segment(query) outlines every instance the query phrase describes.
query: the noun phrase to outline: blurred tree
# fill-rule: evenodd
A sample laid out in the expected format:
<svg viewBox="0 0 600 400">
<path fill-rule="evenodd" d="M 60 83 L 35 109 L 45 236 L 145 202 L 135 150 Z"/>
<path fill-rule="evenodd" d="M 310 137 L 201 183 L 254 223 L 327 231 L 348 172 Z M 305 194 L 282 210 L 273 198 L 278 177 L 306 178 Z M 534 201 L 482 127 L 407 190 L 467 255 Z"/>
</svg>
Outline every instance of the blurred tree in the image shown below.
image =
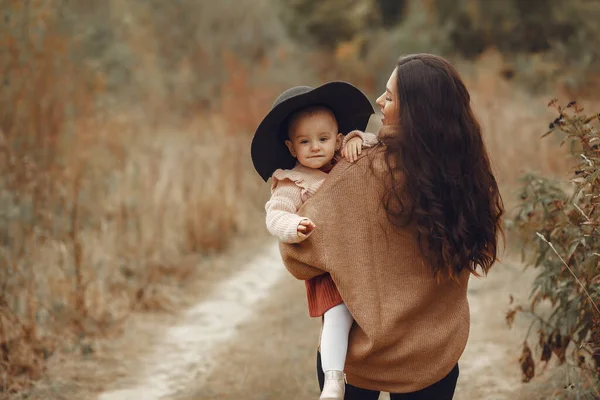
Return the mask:
<svg viewBox="0 0 600 400">
<path fill-rule="evenodd" d="M 378 10 L 373 0 L 279 0 L 281 7 L 281 16 L 290 35 L 301 43 L 308 43 L 331 49 L 335 48 L 339 43 L 350 40 L 360 32 L 367 29 L 371 26 L 380 24 Z"/>
<path fill-rule="evenodd" d="M 550 49 L 554 41 L 567 41 L 576 32 L 578 24 L 577 20 L 564 18 L 565 10 L 570 7 L 576 7 L 575 1 L 569 3 L 558 0 L 513 0 L 497 1 L 475 0 L 434 0 L 438 18 L 441 23 L 450 25 L 450 38 L 454 46 L 459 53 L 468 57 L 476 56 L 488 47 L 496 47 L 500 50 L 507 53 L 532 53 L 545 51 Z"/>
<path fill-rule="evenodd" d="M 406 15 L 407 1 L 405 0 L 377 0 L 377 4 L 379 8 L 381 15 L 381 22 L 384 27 L 391 27 L 399 23 Z"/>
</svg>

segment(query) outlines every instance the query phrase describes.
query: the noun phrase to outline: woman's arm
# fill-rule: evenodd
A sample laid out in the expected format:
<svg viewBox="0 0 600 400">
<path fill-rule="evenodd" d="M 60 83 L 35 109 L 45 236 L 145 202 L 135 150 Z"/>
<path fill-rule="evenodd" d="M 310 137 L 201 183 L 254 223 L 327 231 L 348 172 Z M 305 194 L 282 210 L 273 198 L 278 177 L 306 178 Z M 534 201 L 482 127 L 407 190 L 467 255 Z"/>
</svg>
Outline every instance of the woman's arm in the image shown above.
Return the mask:
<svg viewBox="0 0 600 400">
<path fill-rule="evenodd" d="M 346 187 L 357 179 L 366 179 L 365 168 L 358 168 L 355 164 L 346 162 L 342 159 L 333 169 L 321 187 L 314 196 L 302 205 L 298 211 L 298 215 L 306 217 L 313 221 L 316 227 L 312 235 L 301 243 L 291 244 L 280 243 L 280 250 L 285 266 L 294 277 L 305 280 L 310 279 L 325 272 L 331 272 L 327 256 L 333 241 L 341 235 L 349 237 L 348 232 L 339 232 L 352 224 L 354 220 L 351 209 L 355 207 L 361 208 L 361 204 L 353 204 L 348 207 L 346 195 L 349 190 L 356 189 Z M 339 251 L 343 252 L 347 249 L 335 247 L 333 255 Z M 364 153 L 360 164 L 367 163 Z"/>
<path fill-rule="evenodd" d="M 311 219 L 316 227 L 312 235 L 303 242 L 295 244 L 280 244 L 281 253 L 285 266 L 298 279 L 309 279 L 324 272 L 329 272 L 335 280 L 342 274 L 361 274 L 365 265 L 372 261 L 367 256 L 370 252 L 369 248 L 377 238 L 375 238 L 378 227 L 375 220 L 380 209 L 380 197 L 383 192 L 381 177 L 384 173 L 383 151 L 378 147 L 367 150 L 353 163 L 342 160 L 333 168 L 328 177 L 316 193 L 300 207 L 297 214 Z"/>
</svg>

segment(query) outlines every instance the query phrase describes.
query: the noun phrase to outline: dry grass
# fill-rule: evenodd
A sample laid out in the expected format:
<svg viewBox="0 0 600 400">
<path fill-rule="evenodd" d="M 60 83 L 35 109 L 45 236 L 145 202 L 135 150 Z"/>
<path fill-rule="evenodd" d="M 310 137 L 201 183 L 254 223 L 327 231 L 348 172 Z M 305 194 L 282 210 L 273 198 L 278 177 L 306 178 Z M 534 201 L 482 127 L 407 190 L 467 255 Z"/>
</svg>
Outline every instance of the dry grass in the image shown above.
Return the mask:
<svg viewBox="0 0 600 400">
<path fill-rule="evenodd" d="M 0 123 L 0 201 L 2 205 L 0 224 L 0 393 L 18 392 L 42 375 L 46 359 L 61 349 L 85 355 L 89 352 L 89 340 L 115 332 L 133 310 L 175 310 L 175 288 L 194 274 L 196 265 L 179 263 L 183 255 L 194 253 L 205 255 L 223 251 L 233 236 L 250 232 L 265 201 L 263 187 L 253 171 L 247 152 L 251 129 L 272 97 L 270 86 L 254 86 L 243 72 L 231 71 L 242 62 L 225 53 L 222 82 L 217 114 L 199 113 L 185 119 L 171 117 L 168 104 L 156 101 L 120 112 L 101 112 L 96 106 L 96 97 L 103 94 L 103 75 L 81 73 L 82 65 L 69 59 L 71 42 L 59 32 L 57 11 L 43 1 L 25 3 L 3 1 L 1 5 L 32 24 L 17 27 L 5 37 L 10 51 L 2 54 L 0 65 L 10 87 L 2 93 Z M 239 110 L 231 106 L 233 97 L 248 99 Z M 33 32 L 41 23 L 50 34 L 34 37 Z"/>
<path fill-rule="evenodd" d="M 22 342 L 35 343 L 42 337 L 67 334 L 92 336 L 100 334 L 124 320 L 132 309 L 173 309 L 168 293 L 168 282 L 182 282 L 195 272 L 193 268 L 180 269 L 180 256 L 192 252 L 222 252 L 233 235 L 246 232 L 262 198 L 248 161 L 239 157 L 244 141 L 214 133 L 228 130 L 219 120 L 200 120 L 177 131 L 172 127 L 139 132 L 124 127 L 92 128 L 96 134 L 120 132 L 108 150 L 102 143 L 85 144 L 88 154 L 67 165 L 74 178 L 63 176 L 53 181 L 53 190 L 65 193 L 64 204 L 51 219 L 57 226 L 55 231 L 45 231 L 39 222 L 13 221 L 7 233 L 12 245 L 2 248 L 7 270 L 3 269 L 3 309 L 7 321 L 22 321 L 21 331 L 2 341 L 8 343 L 5 351 L 11 375 L 18 372 L 12 368 L 32 370 L 37 363 L 14 356 Z M 33 201 L 35 214 L 44 214 L 55 199 L 45 193 Z M 73 144 L 70 150 L 80 155 L 86 153 Z M 30 371 L 34 379 L 39 373 Z M 32 179 L 32 184 L 37 185 L 39 181 Z M 13 206 L 25 207 L 22 202 Z"/>
<path fill-rule="evenodd" d="M 127 387 L 134 384 L 136 379 L 148 367 L 148 363 L 170 327 L 181 323 L 182 318 L 177 312 L 169 313 L 152 310 L 148 312 L 132 312 L 119 329 L 110 329 L 106 335 L 82 338 L 81 342 L 73 344 L 63 343 L 47 361 L 47 370 L 39 381 L 32 382 L 27 390 L 11 395 L 10 399 L 90 400 L 102 392 Z M 194 269 L 193 279 L 188 279 L 183 283 L 171 287 L 162 285 L 162 290 L 170 296 L 176 310 L 184 310 L 211 296 L 214 288 L 214 283 L 238 272 L 239 267 L 255 256 L 256 248 L 262 248 L 266 234 L 253 234 L 234 238 L 227 252 L 206 256 L 189 254 L 176 267 L 184 271 Z"/>
<path fill-rule="evenodd" d="M 112 0 L 117 14 L 130 15 L 128 41 L 140 72 L 132 78 L 143 101 L 122 109 L 98 109 L 98 101 L 111 86 L 111 77 L 69 59 L 71 44 L 59 28 L 56 10 L 41 0 L 26 2 L 0 0 L 1 7 L 10 7 L 15 17 L 9 22 L 10 33 L 2 37 L 9 51 L 0 54 L 0 69 L 10 84 L 0 95 L 0 334 L 0 393 L 15 393 L 43 375 L 46 360 L 58 353 L 90 355 L 90 340 L 118 333 L 132 311 L 157 310 L 171 311 L 177 308 L 180 284 L 195 277 L 196 264 L 180 261 L 187 254 L 209 255 L 225 250 L 232 237 L 262 231 L 262 209 L 268 190 L 253 171 L 248 154 L 251 132 L 283 86 L 311 83 L 318 79 L 348 79 L 373 95 L 377 90 L 378 75 L 388 73 L 385 59 L 361 60 L 358 43 L 343 44 L 334 54 L 310 54 L 311 70 L 296 58 L 297 52 L 270 23 L 264 23 L 266 0 L 249 9 L 225 0 L 218 8 L 202 9 L 203 22 L 196 31 L 177 33 L 194 39 L 233 22 L 245 33 L 241 40 L 205 41 L 182 51 L 186 57 L 170 54 L 172 38 L 160 43 L 153 39 L 161 34 L 161 26 L 144 23 L 150 14 L 149 6 Z M 531 168 L 558 175 L 565 169 L 564 153 L 548 140 L 538 140 L 546 126 L 545 99 L 533 98 L 498 78 L 503 61 L 491 53 L 480 60 L 475 68 L 463 66 L 506 199 L 521 170 Z M 51 33 L 40 37 L 31 34 L 42 26 Z M 160 59 L 177 60 L 174 65 L 160 66 Z M 25 28 L 15 22 L 25 18 L 32 23 Z M 256 33 L 262 41 L 249 40 Z"/>
</svg>

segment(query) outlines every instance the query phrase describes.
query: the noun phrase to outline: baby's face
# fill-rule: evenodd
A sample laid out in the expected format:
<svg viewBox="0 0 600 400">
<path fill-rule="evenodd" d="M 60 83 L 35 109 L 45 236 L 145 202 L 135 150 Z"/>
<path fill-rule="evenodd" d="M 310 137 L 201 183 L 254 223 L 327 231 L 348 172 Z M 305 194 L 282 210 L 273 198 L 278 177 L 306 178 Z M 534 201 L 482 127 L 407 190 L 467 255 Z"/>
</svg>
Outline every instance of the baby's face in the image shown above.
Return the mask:
<svg viewBox="0 0 600 400">
<path fill-rule="evenodd" d="M 333 158 L 336 151 L 340 148 L 342 140 L 342 136 L 338 131 L 338 126 L 334 116 L 326 110 L 322 110 L 301 116 L 291 124 L 289 132 L 290 139 L 285 142 L 292 155 L 303 165 L 310 168 L 317 169 L 327 165 Z"/>
</svg>

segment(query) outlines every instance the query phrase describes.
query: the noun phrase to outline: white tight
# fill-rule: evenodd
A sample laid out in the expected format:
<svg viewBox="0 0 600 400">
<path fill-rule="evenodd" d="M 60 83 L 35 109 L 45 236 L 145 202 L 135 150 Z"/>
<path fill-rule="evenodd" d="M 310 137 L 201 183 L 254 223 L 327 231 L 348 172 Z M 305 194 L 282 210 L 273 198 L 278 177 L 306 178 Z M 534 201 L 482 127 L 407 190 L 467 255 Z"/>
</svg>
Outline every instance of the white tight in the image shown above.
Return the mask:
<svg viewBox="0 0 600 400">
<path fill-rule="evenodd" d="M 349 332 L 353 322 L 353 318 L 346 306 L 343 303 L 332 308 L 325 312 L 320 346 L 321 362 L 323 371 L 334 370 L 343 371 L 347 352 Z"/>
</svg>

